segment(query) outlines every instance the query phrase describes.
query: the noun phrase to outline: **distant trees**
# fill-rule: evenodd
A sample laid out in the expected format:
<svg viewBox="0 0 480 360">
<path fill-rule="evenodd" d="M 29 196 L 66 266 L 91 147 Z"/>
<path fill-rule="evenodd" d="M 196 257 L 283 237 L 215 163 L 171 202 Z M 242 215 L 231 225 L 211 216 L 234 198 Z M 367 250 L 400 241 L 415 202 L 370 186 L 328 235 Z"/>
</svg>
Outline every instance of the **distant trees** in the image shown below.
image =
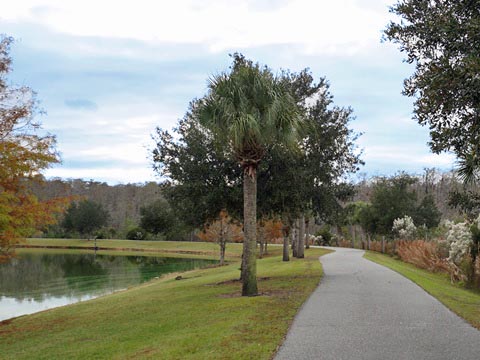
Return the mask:
<svg viewBox="0 0 480 360">
<path fill-rule="evenodd" d="M 415 64 L 416 69 L 413 75 L 404 82 L 404 94 L 415 98 L 414 111 L 415 117 L 419 124 L 429 126 L 431 139 L 430 146 L 433 152 L 452 151 L 460 158 L 460 174 L 466 182 L 478 179 L 480 167 L 480 76 L 480 10 L 480 0 L 447 1 L 441 0 L 430 1 L 400 0 L 390 10 L 401 18 L 401 22 L 391 22 L 385 31 L 386 39 L 398 44 L 401 51 L 406 53 L 408 62 Z"/>
<path fill-rule="evenodd" d="M 95 231 L 106 225 L 109 215 L 102 205 L 90 200 L 84 200 L 79 202 L 73 202 L 67 210 L 63 220 L 62 225 L 66 232 L 74 233 L 78 233 L 89 238 L 93 236 Z"/>
<path fill-rule="evenodd" d="M 9 83 L 7 76 L 11 70 L 12 59 L 9 54 L 11 44 L 13 39 L 9 37 L 0 37 L 0 262 L 12 255 L 14 245 L 22 238 L 30 235 L 41 226 L 57 222 L 55 214 L 61 212 L 68 199 L 51 199 L 47 201 L 41 201 L 26 188 L 25 183 L 26 179 L 40 179 L 38 174 L 52 164 L 59 162 L 59 157 L 55 150 L 55 137 L 51 135 L 42 135 L 40 131 L 40 123 L 34 120 L 37 102 L 34 92 L 27 86 L 15 86 Z"/>
<path fill-rule="evenodd" d="M 351 222 L 359 224 L 369 236 L 377 234 L 390 236 L 392 233 L 392 228 L 396 219 L 402 219 L 406 216 L 413 220 L 414 224 L 418 227 L 425 227 L 429 229 L 436 227 L 440 221 L 441 215 L 431 194 L 425 195 L 419 203 L 417 194 L 413 188 L 413 186 L 419 179 L 404 173 L 388 178 L 385 177 L 376 179 L 372 186 L 372 193 L 368 203 L 362 202 L 357 202 L 350 205 Z"/>
</svg>

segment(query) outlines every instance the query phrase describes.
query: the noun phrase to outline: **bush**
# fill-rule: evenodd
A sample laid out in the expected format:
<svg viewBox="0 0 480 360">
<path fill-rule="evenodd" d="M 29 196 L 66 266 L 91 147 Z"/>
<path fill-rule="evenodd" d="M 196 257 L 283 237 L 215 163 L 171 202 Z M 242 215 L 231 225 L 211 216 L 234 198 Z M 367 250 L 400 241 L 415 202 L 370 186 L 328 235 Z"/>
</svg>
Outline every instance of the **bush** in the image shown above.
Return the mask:
<svg viewBox="0 0 480 360">
<path fill-rule="evenodd" d="M 411 217 L 406 215 L 402 218 L 398 218 L 393 221 L 393 225 L 392 230 L 399 238 L 404 240 L 411 239 L 414 237 L 417 230 Z"/>
<path fill-rule="evenodd" d="M 110 239 L 114 238 L 116 234 L 116 230 L 113 228 L 102 228 L 96 232 L 95 237 L 98 239 Z"/>
<path fill-rule="evenodd" d="M 127 231 L 126 238 L 129 240 L 145 240 L 147 234 L 146 230 L 145 230 L 140 227 L 134 227 Z"/>
<path fill-rule="evenodd" d="M 335 236 L 330 232 L 330 228 L 328 226 L 324 226 L 314 234 L 317 238 L 316 241 L 317 245 L 324 246 L 331 246 L 331 241 L 335 240 Z"/>
<path fill-rule="evenodd" d="M 437 243 L 433 242 L 426 242 L 422 240 L 416 240 L 414 241 L 399 241 L 396 248 L 396 252 L 399 257 L 403 261 L 413 264 L 418 267 L 434 272 L 450 272 L 450 265 L 446 258 L 442 257 Z"/>
</svg>

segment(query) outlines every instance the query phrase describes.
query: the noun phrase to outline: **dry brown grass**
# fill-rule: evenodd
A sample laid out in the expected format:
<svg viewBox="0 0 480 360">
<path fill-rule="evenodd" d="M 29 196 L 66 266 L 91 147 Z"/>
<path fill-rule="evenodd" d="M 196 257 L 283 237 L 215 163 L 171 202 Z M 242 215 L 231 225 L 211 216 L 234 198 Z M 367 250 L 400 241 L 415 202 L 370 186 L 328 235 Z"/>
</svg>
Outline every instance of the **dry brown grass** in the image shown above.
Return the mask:
<svg viewBox="0 0 480 360">
<path fill-rule="evenodd" d="M 401 260 L 412 264 L 420 268 L 435 272 L 451 272 L 451 267 L 446 258 L 442 257 L 439 250 L 437 242 L 426 242 L 422 240 L 415 240 L 413 241 L 398 241 L 396 248 L 396 252 Z"/>
</svg>

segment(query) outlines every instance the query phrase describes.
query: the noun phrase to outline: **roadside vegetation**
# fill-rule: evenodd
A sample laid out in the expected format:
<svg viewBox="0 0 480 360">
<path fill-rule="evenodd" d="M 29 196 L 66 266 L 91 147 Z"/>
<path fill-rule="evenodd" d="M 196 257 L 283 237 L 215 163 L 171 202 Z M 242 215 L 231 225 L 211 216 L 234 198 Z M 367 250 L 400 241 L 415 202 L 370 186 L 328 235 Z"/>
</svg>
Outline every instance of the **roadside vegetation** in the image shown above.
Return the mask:
<svg viewBox="0 0 480 360">
<path fill-rule="evenodd" d="M 478 329 L 480 329 L 480 290 L 467 289 L 457 284 L 452 284 L 448 275 L 444 273 L 435 273 L 427 270 L 421 269 L 413 265 L 391 257 L 390 256 L 369 251 L 365 253 L 365 258 L 392 269 L 414 282 L 430 294 L 436 298 L 451 310 Z"/>
<path fill-rule="evenodd" d="M 0 351 L 2 359 L 48 359 L 83 358 L 110 359 L 114 358 L 211 359 L 270 359 L 282 341 L 297 310 L 319 283 L 322 271 L 318 257 L 329 251 L 312 248 L 306 252 L 305 258 L 283 263 L 278 255 L 258 260 L 259 297 L 241 297 L 241 284 L 238 280 L 238 261 L 228 266 L 193 271 L 182 274 L 183 280 L 175 280 L 176 273 L 129 290 L 92 300 L 6 321 L 0 323 Z"/>
</svg>

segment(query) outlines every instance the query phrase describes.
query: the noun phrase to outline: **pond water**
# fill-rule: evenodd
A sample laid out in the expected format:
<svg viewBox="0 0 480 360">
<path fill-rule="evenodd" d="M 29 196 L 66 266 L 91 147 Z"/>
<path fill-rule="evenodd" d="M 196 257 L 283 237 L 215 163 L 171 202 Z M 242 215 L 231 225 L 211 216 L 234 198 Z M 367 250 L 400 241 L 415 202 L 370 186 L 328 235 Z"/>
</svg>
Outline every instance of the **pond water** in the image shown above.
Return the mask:
<svg viewBox="0 0 480 360">
<path fill-rule="evenodd" d="M 0 264 L 0 321 L 6 319 L 47 309 L 90 299 L 107 294 L 139 284 L 166 273 L 185 271 L 210 265 L 217 262 L 213 260 L 135 256 L 118 256 L 86 254 L 26 252 L 21 254 L 16 258 L 5 264 Z"/>
</svg>

